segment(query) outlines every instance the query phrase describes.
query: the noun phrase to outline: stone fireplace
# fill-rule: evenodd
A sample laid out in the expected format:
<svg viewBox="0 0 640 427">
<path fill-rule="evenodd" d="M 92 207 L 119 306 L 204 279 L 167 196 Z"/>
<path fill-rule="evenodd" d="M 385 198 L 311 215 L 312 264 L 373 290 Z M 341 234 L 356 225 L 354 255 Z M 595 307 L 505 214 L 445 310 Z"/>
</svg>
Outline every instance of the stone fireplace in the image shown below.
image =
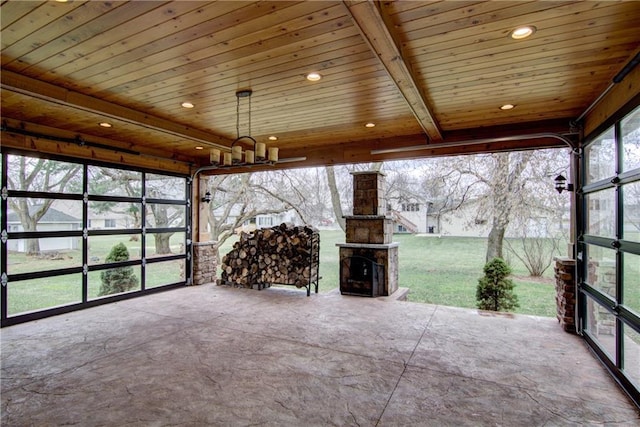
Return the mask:
<svg viewBox="0 0 640 427">
<path fill-rule="evenodd" d="M 383 197 L 384 191 L 384 174 L 377 172 L 353 172 L 353 215 L 345 217 L 346 221 L 346 243 L 337 245 L 339 249 L 340 267 L 340 292 L 345 295 L 355 295 L 373 297 L 390 295 L 398 289 L 398 244 L 392 242 L 393 232 L 393 224 L 391 218 L 386 216 L 386 205 Z"/>
</svg>

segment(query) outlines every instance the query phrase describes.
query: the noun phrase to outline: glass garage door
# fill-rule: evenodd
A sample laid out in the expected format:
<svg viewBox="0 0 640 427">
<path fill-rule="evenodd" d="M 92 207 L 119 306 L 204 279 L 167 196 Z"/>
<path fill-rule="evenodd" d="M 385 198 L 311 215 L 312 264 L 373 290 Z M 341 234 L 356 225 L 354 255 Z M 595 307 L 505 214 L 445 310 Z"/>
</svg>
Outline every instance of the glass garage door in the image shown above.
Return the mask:
<svg viewBox="0 0 640 427">
<path fill-rule="evenodd" d="M 40 158 L 17 152 L 5 152 L 1 156 L 2 197 L 0 201 L 1 213 L 0 273 L 1 291 L 0 320 L 4 326 L 118 300 L 171 287 L 182 286 L 190 279 L 189 235 L 190 201 L 190 186 L 188 178 L 142 170 L 124 169 L 105 164 L 91 164 L 60 158 Z"/>
<path fill-rule="evenodd" d="M 581 218 L 579 222 L 578 245 L 579 320 L 581 331 L 589 344 L 636 403 L 640 406 L 640 106 L 585 145 L 582 167 Z"/>
</svg>

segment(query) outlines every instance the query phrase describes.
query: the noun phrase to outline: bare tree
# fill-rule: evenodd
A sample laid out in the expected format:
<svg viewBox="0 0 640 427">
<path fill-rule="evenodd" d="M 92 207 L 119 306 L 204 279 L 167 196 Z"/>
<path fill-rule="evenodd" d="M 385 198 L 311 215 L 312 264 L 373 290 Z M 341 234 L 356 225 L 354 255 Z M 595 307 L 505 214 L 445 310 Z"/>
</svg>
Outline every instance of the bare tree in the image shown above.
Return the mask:
<svg viewBox="0 0 640 427">
<path fill-rule="evenodd" d="M 504 241 L 508 251 L 521 261 L 527 269 L 530 275 L 534 277 L 541 277 L 544 273 L 551 265 L 553 258 L 557 253 L 560 245 L 560 236 L 554 234 L 549 230 L 542 234 L 535 233 L 532 237 L 526 227 L 522 232 L 521 238 L 516 239 L 513 244 L 510 239 L 505 239 Z M 519 243 L 517 248 L 515 242 Z"/>
<path fill-rule="evenodd" d="M 331 196 L 332 205 L 337 223 L 343 231 L 346 231 L 346 221 L 344 217 L 341 200 L 340 193 L 336 179 L 334 167 L 332 166 L 325 167 L 325 172 L 327 177 L 327 181 Z"/>
<path fill-rule="evenodd" d="M 559 169 L 566 168 L 569 158 L 565 150 L 538 150 L 435 159 L 431 161 L 434 167 L 425 169 L 425 190 L 434 192 L 432 199 L 436 200 L 440 210 L 456 210 L 470 202 L 475 203 L 476 215 L 471 221 L 481 222 L 488 217 L 489 232 L 486 254 L 487 262 L 496 257 L 503 258 L 503 244 L 506 231 L 514 218 L 527 218 L 543 209 L 551 209 L 558 206 L 557 194 L 553 190 L 553 178 Z"/>
<path fill-rule="evenodd" d="M 209 226 L 212 237 L 218 241 L 218 247 L 233 235 L 236 229 L 243 225 L 247 221 L 253 219 L 258 215 L 283 213 L 290 209 L 292 204 L 283 200 L 281 196 L 276 197 L 277 191 L 272 191 L 267 184 L 269 177 L 266 175 L 246 173 L 242 174 L 217 175 L 210 178 L 208 189 L 212 196 L 212 201 L 209 205 L 210 212 L 209 219 Z"/>
<path fill-rule="evenodd" d="M 331 196 L 331 200 L 334 213 L 337 222 L 344 232 L 346 228 L 346 221 L 344 217 L 344 205 L 350 205 L 353 194 L 352 186 L 353 180 L 351 176 L 351 172 L 364 171 L 373 171 L 380 172 L 385 164 L 381 162 L 356 164 L 335 167 L 331 166 L 325 166 L 325 172 L 329 189 Z"/>
<path fill-rule="evenodd" d="M 92 178 L 89 182 L 92 193 L 99 194 L 113 194 L 113 192 L 122 192 L 128 196 L 133 197 L 141 196 L 142 175 L 138 172 L 102 167 L 91 167 Z M 175 178 L 148 173 L 146 177 L 146 199 L 185 199 L 185 186 L 183 178 Z M 164 203 L 147 203 L 145 211 L 147 226 L 154 228 L 162 228 L 177 227 L 184 224 L 186 212 L 184 208 Z M 93 210 L 99 212 L 112 212 L 131 216 L 136 227 L 141 227 L 141 213 L 134 205 L 123 209 L 121 204 L 110 202 L 93 203 Z M 170 239 L 174 233 L 169 232 L 151 233 L 154 239 L 155 249 L 156 254 L 171 254 Z"/>
<path fill-rule="evenodd" d="M 51 160 L 9 155 L 7 176 L 9 189 L 47 193 L 64 193 L 68 185 L 79 178 L 78 173 L 81 169 L 81 165 Z M 43 218 L 55 200 L 51 198 L 28 199 L 24 198 L 9 198 L 9 206 L 18 216 L 24 231 L 36 231 L 38 222 Z M 26 255 L 36 256 L 40 254 L 39 239 L 26 239 Z"/>
</svg>

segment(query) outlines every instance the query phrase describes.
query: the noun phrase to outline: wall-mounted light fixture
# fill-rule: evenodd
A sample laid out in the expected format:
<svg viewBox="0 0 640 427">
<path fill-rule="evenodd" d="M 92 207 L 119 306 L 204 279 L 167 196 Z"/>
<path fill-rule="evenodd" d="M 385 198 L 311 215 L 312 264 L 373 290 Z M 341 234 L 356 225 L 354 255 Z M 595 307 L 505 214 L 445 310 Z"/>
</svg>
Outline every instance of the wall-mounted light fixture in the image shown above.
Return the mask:
<svg viewBox="0 0 640 427">
<path fill-rule="evenodd" d="M 210 203 L 212 199 L 211 193 L 208 190 L 203 197 L 202 196 L 201 201 L 206 203 Z"/>
<path fill-rule="evenodd" d="M 566 190 L 567 191 L 574 191 L 574 185 L 570 183 L 567 183 L 567 179 L 562 175 L 560 174 L 554 179 L 555 183 L 555 189 L 559 192 L 557 193 L 561 193 Z"/>
</svg>

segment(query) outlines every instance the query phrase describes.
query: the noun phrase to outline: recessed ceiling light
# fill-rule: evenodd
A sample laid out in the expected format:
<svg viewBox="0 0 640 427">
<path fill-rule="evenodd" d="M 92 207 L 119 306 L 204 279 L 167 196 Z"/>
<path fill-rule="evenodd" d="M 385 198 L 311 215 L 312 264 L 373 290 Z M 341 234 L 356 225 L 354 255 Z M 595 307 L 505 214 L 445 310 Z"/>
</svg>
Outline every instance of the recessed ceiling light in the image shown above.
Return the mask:
<svg viewBox="0 0 640 427">
<path fill-rule="evenodd" d="M 202 150 L 205 148 L 202 146 L 196 146 L 195 149 L 198 150 Z"/>
<path fill-rule="evenodd" d="M 371 122 L 368 123 L 367 124 L 366 122 L 365 127 L 370 128 L 372 128 L 376 126 L 375 123 Z"/>
<path fill-rule="evenodd" d="M 510 37 L 513 39 L 518 40 L 526 38 L 532 35 L 536 32 L 536 27 L 534 26 L 523 26 L 517 28 L 510 32 Z"/>
<path fill-rule="evenodd" d="M 278 140 L 278 137 L 276 136 L 272 136 L 274 135 L 268 137 L 268 139 L 272 141 L 274 141 Z"/>
<path fill-rule="evenodd" d="M 322 77 L 319 73 L 315 72 L 312 72 L 306 75 L 307 80 L 312 81 L 319 81 Z"/>
<path fill-rule="evenodd" d="M 99 123 L 99 126 L 106 128 L 111 128 L 112 126 L 112 124 L 107 122 L 103 122 Z"/>
<path fill-rule="evenodd" d="M 505 104 L 500 107 L 501 110 L 509 110 L 515 108 L 515 105 L 511 104 Z"/>
<path fill-rule="evenodd" d="M 187 109 L 194 108 L 194 104 L 190 102 L 182 102 L 181 106 L 184 108 L 189 108 Z"/>
</svg>

